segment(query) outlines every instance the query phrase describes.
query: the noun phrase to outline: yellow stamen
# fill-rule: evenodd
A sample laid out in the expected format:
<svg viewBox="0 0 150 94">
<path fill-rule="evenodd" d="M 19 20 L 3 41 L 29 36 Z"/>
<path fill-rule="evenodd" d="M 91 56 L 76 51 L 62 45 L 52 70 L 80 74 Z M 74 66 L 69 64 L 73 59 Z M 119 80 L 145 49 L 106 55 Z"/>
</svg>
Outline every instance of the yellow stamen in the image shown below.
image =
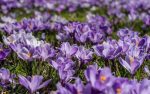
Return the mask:
<svg viewBox="0 0 150 94">
<path fill-rule="evenodd" d="M 11 36 L 8 38 L 9 42 L 14 43 L 14 38 Z"/>
<path fill-rule="evenodd" d="M 28 53 L 27 56 L 30 57 L 33 55 L 30 53 Z"/>
<path fill-rule="evenodd" d="M 131 65 L 134 61 L 134 58 L 133 57 L 129 57 Z"/>
<path fill-rule="evenodd" d="M 106 76 L 102 75 L 101 77 L 100 75 L 100 81 L 104 82 L 105 80 L 106 82 Z"/>
<path fill-rule="evenodd" d="M 116 94 L 121 94 L 121 88 L 117 88 L 116 90 Z"/>
<path fill-rule="evenodd" d="M 0 49 L 0 52 L 4 50 L 2 49 Z"/>
<path fill-rule="evenodd" d="M 1 92 L 1 94 L 9 94 L 8 91 L 3 91 L 5 92 Z"/>
</svg>

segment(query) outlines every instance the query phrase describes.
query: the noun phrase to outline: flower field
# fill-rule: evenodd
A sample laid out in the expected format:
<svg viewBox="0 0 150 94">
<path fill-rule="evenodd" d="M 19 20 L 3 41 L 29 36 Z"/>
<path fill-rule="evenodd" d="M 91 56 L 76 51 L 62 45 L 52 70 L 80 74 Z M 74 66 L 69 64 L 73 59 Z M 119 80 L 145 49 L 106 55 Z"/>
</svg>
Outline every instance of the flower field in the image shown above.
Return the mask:
<svg viewBox="0 0 150 94">
<path fill-rule="evenodd" d="M 150 94 L 150 0 L 0 0 L 0 90 L 1 94 Z"/>
</svg>

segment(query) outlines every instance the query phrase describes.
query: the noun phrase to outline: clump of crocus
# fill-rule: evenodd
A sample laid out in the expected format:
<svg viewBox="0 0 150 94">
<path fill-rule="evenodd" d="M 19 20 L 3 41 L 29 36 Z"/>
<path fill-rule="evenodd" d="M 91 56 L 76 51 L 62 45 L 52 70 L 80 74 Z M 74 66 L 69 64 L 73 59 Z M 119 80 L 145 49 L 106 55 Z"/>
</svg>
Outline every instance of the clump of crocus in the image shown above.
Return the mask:
<svg viewBox="0 0 150 94">
<path fill-rule="evenodd" d="M 55 55 L 55 51 L 50 44 L 49 44 L 44 41 L 36 39 L 32 34 L 33 33 L 27 33 L 23 31 L 18 32 L 20 33 L 16 33 L 9 35 L 11 36 L 5 37 L 5 36 L 3 37 L 4 43 L 12 48 L 14 52 L 16 52 L 19 58 L 22 58 L 20 59 L 31 61 L 35 59 L 41 59 L 45 61 L 46 60 L 49 58 L 54 56 Z"/>
<path fill-rule="evenodd" d="M 27 78 L 23 76 L 19 75 L 19 83 L 27 89 L 28 89 L 28 91 L 32 94 L 36 92 L 38 90 L 42 88 L 47 86 L 51 80 L 48 80 L 42 83 L 43 77 L 44 76 L 36 75 L 35 75 L 31 77 L 27 77 Z"/>
</svg>

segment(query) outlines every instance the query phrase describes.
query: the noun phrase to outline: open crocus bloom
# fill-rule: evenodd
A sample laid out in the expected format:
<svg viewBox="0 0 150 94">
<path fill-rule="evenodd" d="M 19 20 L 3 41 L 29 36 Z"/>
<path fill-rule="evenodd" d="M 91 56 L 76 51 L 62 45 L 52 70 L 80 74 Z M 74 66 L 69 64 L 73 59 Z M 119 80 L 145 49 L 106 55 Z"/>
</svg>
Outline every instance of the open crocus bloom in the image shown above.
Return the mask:
<svg viewBox="0 0 150 94">
<path fill-rule="evenodd" d="M 4 49 L 2 44 L 0 44 L 0 60 L 4 60 L 9 54 L 10 53 L 10 49 L 6 48 L 5 47 Z"/>
<path fill-rule="evenodd" d="M 7 85 L 13 82 L 14 75 L 11 75 L 10 71 L 4 68 L 1 68 L 0 71 L 0 85 L 3 87 L 7 87 Z"/>
<path fill-rule="evenodd" d="M 145 58 L 146 54 L 141 52 L 140 49 L 139 49 L 135 47 L 131 47 L 133 48 L 129 48 L 131 49 L 127 51 L 126 54 L 125 59 L 124 59 L 121 57 L 119 57 L 119 61 L 121 65 L 125 67 L 131 74 L 134 74 L 137 70 L 142 64 Z"/>
<path fill-rule="evenodd" d="M 90 66 L 90 68 L 89 66 L 85 72 L 85 76 L 88 81 L 90 81 L 90 82 L 92 86 L 93 87 L 100 91 L 101 91 L 108 88 L 109 87 L 113 84 L 113 78 L 115 77 L 113 77 L 109 68 L 105 68 L 97 70 L 95 66 Z"/>
<path fill-rule="evenodd" d="M 65 56 L 69 58 L 73 55 L 75 55 L 75 54 L 78 50 L 78 46 L 76 45 L 70 45 L 69 42 L 65 42 L 64 44 L 63 42 L 60 49 Z"/>
<path fill-rule="evenodd" d="M 75 56 L 79 59 L 81 63 L 87 63 L 92 60 L 93 52 L 91 50 L 87 49 L 86 49 L 82 46 L 81 45 L 78 49 L 78 50 L 75 55 L 77 55 Z"/>
<path fill-rule="evenodd" d="M 101 56 L 107 59 L 113 59 L 119 56 L 122 51 L 122 47 L 118 45 L 117 41 L 113 40 L 108 40 L 107 42 L 103 42 L 103 44 L 99 45 L 93 46 L 93 50 L 94 49 L 96 54 L 99 56 Z"/>
<path fill-rule="evenodd" d="M 48 80 L 42 83 L 43 77 L 44 76 L 41 76 L 37 75 L 31 77 L 33 78 L 30 77 L 26 78 L 23 76 L 19 75 L 19 83 L 29 90 L 31 94 L 32 93 L 33 93 L 42 88 L 48 85 L 50 81 L 51 80 Z"/>
</svg>

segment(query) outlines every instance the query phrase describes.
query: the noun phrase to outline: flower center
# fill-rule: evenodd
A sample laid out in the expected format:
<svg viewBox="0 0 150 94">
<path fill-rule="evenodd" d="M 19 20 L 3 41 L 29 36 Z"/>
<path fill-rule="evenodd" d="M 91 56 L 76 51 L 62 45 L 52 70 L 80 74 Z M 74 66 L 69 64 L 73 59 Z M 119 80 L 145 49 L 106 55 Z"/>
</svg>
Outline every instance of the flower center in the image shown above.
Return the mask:
<svg viewBox="0 0 150 94">
<path fill-rule="evenodd" d="M 134 61 L 134 58 L 133 57 L 129 57 L 131 65 Z"/>
<path fill-rule="evenodd" d="M 30 57 L 33 55 L 30 53 L 28 53 L 27 56 Z"/>
<path fill-rule="evenodd" d="M 104 82 L 105 80 L 106 82 L 106 76 L 102 75 L 101 77 L 100 75 L 100 81 Z"/>
<path fill-rule="evenodd" d="M 117 94 L 121 94 L 121 88 L 117 88 L 116 91 Z"/>
<path fill-rule="evenodd" d="M 2 49 L 1 47 L 0 52 L 4 50 Z"/>
</svg>

